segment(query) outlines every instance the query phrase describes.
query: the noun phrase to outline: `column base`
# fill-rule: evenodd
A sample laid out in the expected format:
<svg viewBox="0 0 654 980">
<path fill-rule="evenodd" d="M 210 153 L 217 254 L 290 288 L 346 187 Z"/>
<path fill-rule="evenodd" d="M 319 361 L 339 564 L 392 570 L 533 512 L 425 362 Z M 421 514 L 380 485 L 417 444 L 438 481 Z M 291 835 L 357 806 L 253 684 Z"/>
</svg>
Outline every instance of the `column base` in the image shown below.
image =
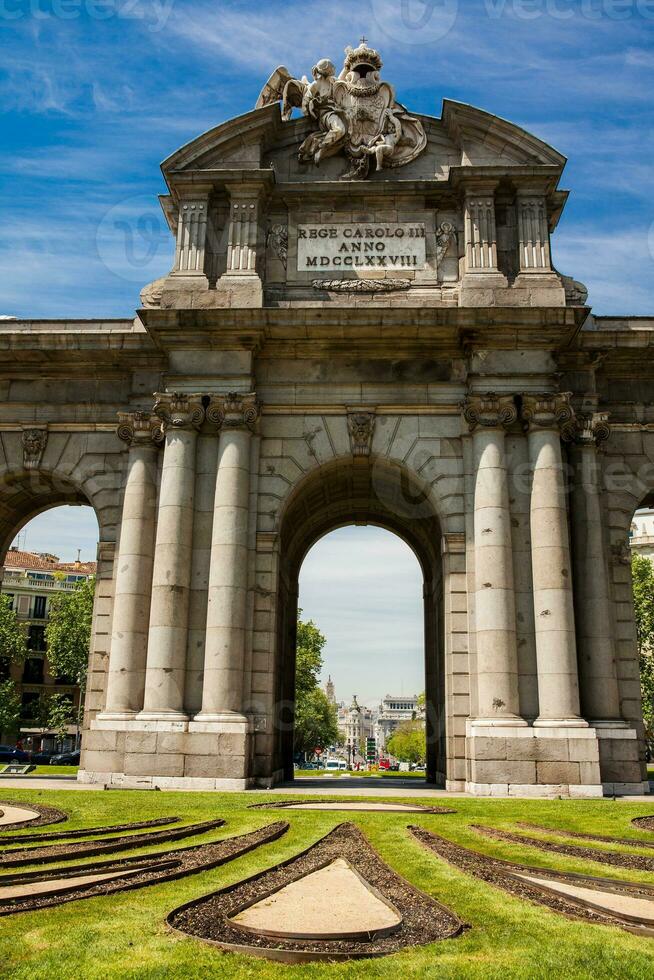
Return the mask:
<svg viewBox="0 0 654 980">
<path fill-rule="evenodd" d="M 199 712 L 189 723 L 188 732 L 203 733 L 239 732 L 246 734 L 251 730 L 251 724 L 247 716 L 237 712 L 222 712 L 210 713 Z"/>
<path fill-rule="evenodd" d="M 140 711 L 136 717 L 140 721 L 148 722 L 152 721 L 175 722 L 188 722 L 189 717 L 185 712 L 171 711 Z"/>
<path fill-rule="evenodd" d="M 590 727 L 588 722 L 584 719 L 580 717 L 564 718 L 539 718 L 534 719 L 533 727 L 538 728 L 561 729 L 575 728 L 586 729 Z"/>
<path fill-rule="evenodd" d="M 95 722 L 106 723 L 130 721 L 136 718 L 139 713 L 133 709 L 128 711 L 105 711 L 98 714 L 94 720 Z"/>
<path fill-rule="evenodd" d="M 509 714 L 499 716 L 495 716 L 486 718 L 482 717 L 472 719 L 469 725 L 473 728 L 505 728 L 528 727 L 528 722 L 520 716 Z"/>
</svg>

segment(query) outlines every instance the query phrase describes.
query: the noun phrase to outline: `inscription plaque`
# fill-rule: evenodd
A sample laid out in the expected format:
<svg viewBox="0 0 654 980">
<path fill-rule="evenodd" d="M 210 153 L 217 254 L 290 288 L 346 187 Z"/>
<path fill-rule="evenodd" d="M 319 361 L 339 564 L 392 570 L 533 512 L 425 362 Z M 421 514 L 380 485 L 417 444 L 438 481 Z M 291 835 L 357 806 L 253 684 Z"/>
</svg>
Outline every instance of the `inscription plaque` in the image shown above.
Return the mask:
<svg viewBox="0 0 654 980">
<path fill-rule="evenodd" d="M 327 225 L 305 224 L 298 226 L 297 249 L 298 272 L 324 273 L 359 271 L 399 270 L 405 272 L 424 268 L 426 261 L 425 223 L 408 223 L 360 223 Z"/>
</svg>

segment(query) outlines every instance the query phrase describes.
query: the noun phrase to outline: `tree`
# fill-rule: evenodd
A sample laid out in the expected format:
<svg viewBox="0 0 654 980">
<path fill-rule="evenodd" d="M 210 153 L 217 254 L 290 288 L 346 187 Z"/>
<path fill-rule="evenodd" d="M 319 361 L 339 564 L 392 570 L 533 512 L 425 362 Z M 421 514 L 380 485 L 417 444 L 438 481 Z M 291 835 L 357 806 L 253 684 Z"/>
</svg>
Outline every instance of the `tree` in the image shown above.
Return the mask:
<svg viewBox="0 0 654 980">
<path fill-rule="evenodd" d="M 53 694 L 47 700 L 46 710 L 47 718 L 47 728 L 54 730 L 61 743 L 68 733 L 68 727 L 73 721 L 73 705 L 69 696 L 62 694 Z"/>
<path fill-rule="evenodd" d="M 426 738 L 424 722 L 412 720 L 400 724 L 393 733 L 386 744 L 387 751 L 393 756 L 403 762 L 414 764 L 424 764 L 426 755 Z"/>
<path fill-rule="evenodd" d="M 303 622 L 300 618 L 302 612 L 301 608 L 298 612 L 297 633 L 296 673 L 296 700 L 309 693 L 318 686 L 318 679 L 323 663 L 322 650 L 327 640 L 312 621 Z"/>
<path fill-rule="evenodd" d="M 294 741 L 295 751 L 311 755 L 316 748 L 323 749 L 337 741 L 339 737 L 336 708 L 328 699 L 325 693 L 320 689 L 318 681 L 323 662 L 322 650 L 327 640 L 312 621 L 303 622 L 300 618 L 301 609 L 298 613 L 297 634 L 295 708 L 295 724 Z"/>
<path fill-rule="evenodd" d="M 654 738 L 654 566 L 650 560 L 635 554 L 632 558 L 632 577 L 635 615 L 639 654 L 641 693 L 643 715 L 646 732 L 648 739 Z"/>
<path fill-rule="evenodd" d="M 296 700 L 295 725 L 295 750 L 310 755 L 318 748 L 322 750 L 336 742 L 338 737 L 337 717 L 334 705 L 329 701 L 326 695 L 318 686 L 303 696 L 300 700 Z"/>
<path fill-rule="evenodd" d="M 88 666 L 96 579 L 91 576 L 77 584 L 71 592 L 56 592 L 51 599 L 49 618 L 46 628 L 47 653 L 49 665 L 55 677 L 73 680 L 80 687 L 80 698 L 77 722 L 79 730 L 80 715 L 82 710 Z"/>
<path fill-rule="evenodd" d="M 0 657 L 6 658 L 11 662 L 19 662 L 25 659 L 28 651 L 26 633 L 20 624 L 12 607 L 12 601 L 9 596 L 0 594 Z"/>
<path fill-rule="evenodd" d="M 20 716 L 21 700 L 16 690 L 14 683 L 10 680 L 6 680 L 0 683 L 0 732 L 5 734 L 7 738 L 15 735 Z"/>
</svg>

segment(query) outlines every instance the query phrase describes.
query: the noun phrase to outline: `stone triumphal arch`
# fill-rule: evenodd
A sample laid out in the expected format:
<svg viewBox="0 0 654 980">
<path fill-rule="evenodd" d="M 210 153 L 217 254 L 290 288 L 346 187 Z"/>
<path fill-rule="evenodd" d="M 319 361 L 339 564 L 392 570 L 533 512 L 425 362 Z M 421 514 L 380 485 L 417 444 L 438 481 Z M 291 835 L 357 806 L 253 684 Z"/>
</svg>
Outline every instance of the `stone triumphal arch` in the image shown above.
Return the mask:
<svg viewBox="0 0 654 980">
<path fill-rule="evenodd" d="M 364 45 L 347 51 L 342 71 L 325 58 L 302 80 L 280 67 L 269 79 L 254 110 L 216 127 L 174 153 L 162 165 L 168 192 L 160 200 L 177 247 L 171 273 L 144 288 L 135 320 L 113 321 L 5 321 L 1 324 L 0 511 L 3 550 L 20 525 L 41 509 L 63 501 L 93 504 L 100 526 L 99 575 L 80 779 L 116 785 L 234 788 L 271 784 L 288 774 L 298 568 L 318 536 L 347 523 L 375 523 L 396 532 L 413 548 L 424 572 L 429 777 L 475 794 L 643 792 L 647 785 L 627 538 L 634 509 L 654 492 L 653 319 L 593 316 L 582 285 L 553 267 L 549 244 L 568 195 L 558 187 L 565 157 L 532 135 L 480 109 L 446 100 L 440 117 L 413 114 L 397 101 L 377 52 Z"/>
</svg>

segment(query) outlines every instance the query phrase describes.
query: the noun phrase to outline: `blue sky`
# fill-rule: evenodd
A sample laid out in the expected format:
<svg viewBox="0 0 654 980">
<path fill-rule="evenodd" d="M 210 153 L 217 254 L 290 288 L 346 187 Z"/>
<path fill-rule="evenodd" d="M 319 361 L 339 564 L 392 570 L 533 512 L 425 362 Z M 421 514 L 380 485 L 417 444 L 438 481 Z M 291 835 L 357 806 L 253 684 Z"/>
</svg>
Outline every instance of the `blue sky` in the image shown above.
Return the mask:
<svg viewBox="0 0 654 980">
<path fill-rule="evenodd" d="M 438 115 L 443 97 L 468 102 L 518 123 L 554 145 L 570 159 L 562 183 L 572 194 L 553 243 L 556 267 L 587 283 L 596 313 L 654 314 L 654 109 L 654 0 L 363 0 L 232 2 L 197 0 L 0 0 L 0 128 L 0 314 L 24 317 L 131 317 L 142 285 L 165 273 L 172 263 L 172 242 L 158 209 L 157 194 L 165 191 L 158 164 L 173 150 L 223 120 L 252 108 L 267 77 L 279 63 L 301 76 L 322 56 L 340 63 L 344 46 L 365 35 L 384 55 L 384 75 L 397 86 L 399 98 L 413 110 Z M 401 541 L 377 529 L 352 528 L 334 533 L 316 546 L 307 559 L 302 575 L 302 603 L 328 636 L 327 662 L 343 698 L 355 692 L 370 703 L 400 683 L 407 693 L 422 686 L 420 585 L 416 562 Z M 93 513 L 56 510 L 28 529 L 28 547 L 74 558 L 79 545 L 90 559 L 96 550 Z"/>
<path fill-rule="evenodd" d="M 473 103 L 518 123 L 554 144 L 570 158 L 563 184 L 573 192 L 553 247 L 558 268 L 586 282 L 597 313 L 652 313 L 653 309 L 654 197 L 652 193 L 654 54 L 654 0 L 361 0 L 237 2 L 194 0 L 1 0 L 0 112 L 3 138 L 0 157 L 0 314 L 22 316 L 132 316 L 141 285 L 168 271 L 173 245 L 159 212 L 156 195 L 164 190 L 158 164 L 174 149 L 228 117 L 250 109 L 271 69 L 284 62 L 294 74 L 307 73 L 320 55 L 341 61 L 343 47 L 365 34 L 384 56 L 384 75 L 397 85 L 399 97 L 413 109 L 439 115 L 442 97 Z"/>
</svg>

